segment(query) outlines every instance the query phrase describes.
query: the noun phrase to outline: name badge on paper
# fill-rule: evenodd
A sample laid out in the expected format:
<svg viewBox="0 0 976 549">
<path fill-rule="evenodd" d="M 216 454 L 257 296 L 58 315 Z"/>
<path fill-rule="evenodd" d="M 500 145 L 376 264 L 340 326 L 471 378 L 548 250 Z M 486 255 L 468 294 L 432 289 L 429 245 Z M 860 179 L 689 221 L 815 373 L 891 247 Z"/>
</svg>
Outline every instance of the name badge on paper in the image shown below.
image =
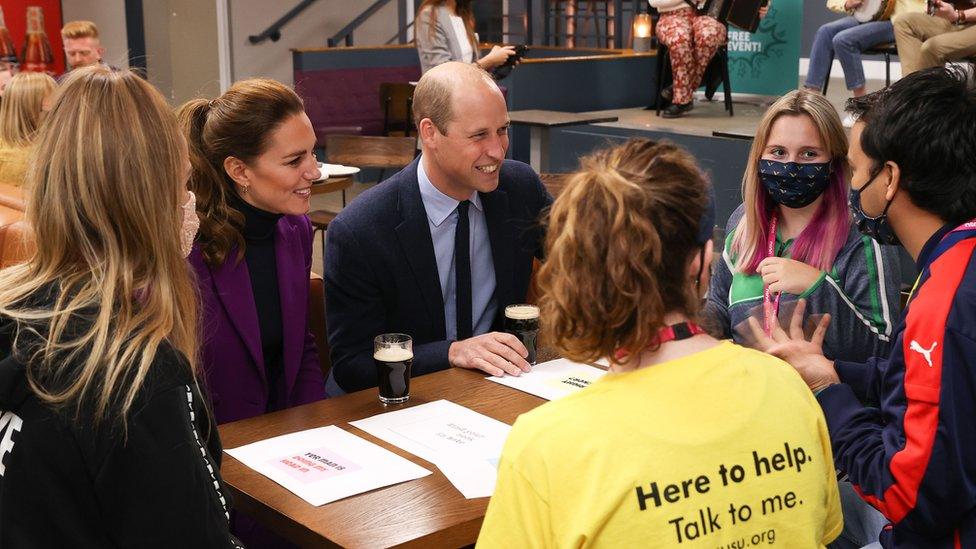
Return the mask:
<svg viewBox="0 0 976 549">
<path fill-rule="evenodd" d="M 307 451 L 302 454 L 289 455 L 278 459 L 269 460 L 268 464 L 281 470 L 301 481 L 307 483 L 316 482 L 323 479 L 360 470 L 361 466 L 324 448 L 320 448 Z"/>
</svg>

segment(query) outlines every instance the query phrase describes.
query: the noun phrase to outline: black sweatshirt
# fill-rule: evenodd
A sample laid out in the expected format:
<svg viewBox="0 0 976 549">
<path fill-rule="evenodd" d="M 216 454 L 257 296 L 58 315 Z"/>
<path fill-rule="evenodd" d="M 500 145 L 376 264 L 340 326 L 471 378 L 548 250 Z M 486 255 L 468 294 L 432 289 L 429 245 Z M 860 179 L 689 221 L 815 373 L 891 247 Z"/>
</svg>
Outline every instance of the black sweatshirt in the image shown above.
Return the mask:
<svg viewBox="0 0 976 549">
<path fill-rule="evenodd" d="M 117 421 L 93 429 L 91 414 L 83 411 L 80 420 L 74 421 L 72 408 L 59 413 L 41 402 L 27 386 L 25 366 L 10 356 L 0 362 L 0 545 L 4 549 L 63 547 L 81 548 L 98 547 L 241 547 L 229 532 L 228 520 L 231 503 L 219 473 L 221 446 L 216 426 L 197 387 L 184 357 L 166 344 L 158 352 L 127 419 L 127 439 Z M 9 342 L 2 342 L 0 357 L 9 354 Z"/>
</svg>

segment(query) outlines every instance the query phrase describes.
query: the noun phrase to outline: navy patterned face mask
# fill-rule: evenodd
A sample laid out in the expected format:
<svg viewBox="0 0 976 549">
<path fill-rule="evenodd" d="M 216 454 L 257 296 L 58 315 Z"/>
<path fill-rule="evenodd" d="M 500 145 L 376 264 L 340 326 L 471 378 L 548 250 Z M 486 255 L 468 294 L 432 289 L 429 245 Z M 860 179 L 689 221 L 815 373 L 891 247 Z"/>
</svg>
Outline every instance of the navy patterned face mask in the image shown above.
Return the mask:
<svg viewBox="0 0 976 549">
<path fill-rule="evenodd" d="M 802 208 L 814 202 L 824 191 L 829 184 L 831 173 L 831 162 L 815 163 L 797 163 L 793 162 L 785 163 L 771 160 L 759 159 L 759 179 L 773 201 L 786 207 L 793 208 Z"/>
</svg>

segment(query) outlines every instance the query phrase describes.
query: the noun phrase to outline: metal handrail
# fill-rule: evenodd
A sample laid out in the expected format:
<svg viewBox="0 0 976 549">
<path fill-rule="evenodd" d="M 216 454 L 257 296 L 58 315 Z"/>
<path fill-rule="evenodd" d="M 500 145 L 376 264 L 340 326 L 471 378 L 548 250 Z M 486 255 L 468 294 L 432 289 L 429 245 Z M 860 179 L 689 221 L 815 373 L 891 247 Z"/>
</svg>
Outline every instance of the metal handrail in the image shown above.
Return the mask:
<svg viewBox="0 0 976 549">
<path fill-rule="evenodd" d="M 353 46 L 353 33 L 359 26 L 392 0 L 377 0 L 369 7 L 351 22 L 333 36 L 327 41 L 329 47 L 335 47 L 340 41 L 344 41 L 346 46 Z M 402 29 L 398 34 L 403 35 Z M 403 23 L 398 27 L 403 28 Z"/>
<path fill-rule="evenodd" d="M 395 40 L 400 39 L 400 43 L 406 43 L 405 37 L 408 30 L 414 26 L 415 20 L 409 23 L 386 41 L 385 41 L 384 45 L 391 45 Z"/>
<path fill-rule="evenodd" d="M 258 44 L 268 39 L 272 39 L 272 42 L 277 42 L 281 37 L 281 29 L 303 11 L 317 1 L 315 0 L 302 0 L 302 1 L 258 35 L 252 35 L 247 38 L 251 44 Z"/>
</svg>

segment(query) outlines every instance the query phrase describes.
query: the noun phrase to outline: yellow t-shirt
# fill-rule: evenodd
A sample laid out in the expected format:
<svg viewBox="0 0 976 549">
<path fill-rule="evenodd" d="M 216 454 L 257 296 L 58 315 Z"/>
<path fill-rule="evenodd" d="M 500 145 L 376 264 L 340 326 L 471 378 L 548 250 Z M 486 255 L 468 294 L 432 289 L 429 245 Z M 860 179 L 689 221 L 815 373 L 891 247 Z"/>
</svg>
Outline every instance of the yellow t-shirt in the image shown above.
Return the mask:
<svg viewBox="0 0 976 549">
<path fill-rule="evenodd" d="M 610 374 L 578 393 L 544 405 L 519 417 L 510 433 L 500 461 L 498 481 L 478 541 L 478 548 L 507 547 L 773 547 L 796 548 L 822 547 L 841 533 L 842 519 L 827 427 L 818 403 L 792 367 L 771 356 L 726 342 L 700 353 L 627 373 Z"/>
</svg>

